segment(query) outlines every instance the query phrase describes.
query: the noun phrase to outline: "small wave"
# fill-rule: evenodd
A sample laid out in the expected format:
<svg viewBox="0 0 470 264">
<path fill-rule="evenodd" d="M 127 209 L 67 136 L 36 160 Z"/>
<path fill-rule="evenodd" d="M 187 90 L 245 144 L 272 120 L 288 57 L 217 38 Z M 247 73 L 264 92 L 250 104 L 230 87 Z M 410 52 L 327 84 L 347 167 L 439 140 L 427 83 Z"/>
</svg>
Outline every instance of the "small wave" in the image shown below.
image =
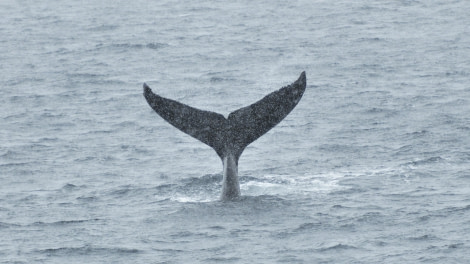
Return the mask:
<svg viewBox="0 0 470 264">
<path fill-rule="evenodd" d="M 21 226 L 19 224 L 15 224 L 11 223 L 0 222 L 0 229 L 8 228 L 13 227 L 17 227 Z"/>
<path fill-rule="evenodd" d="M 211 202 L 219 199 L 221 186 L 221 174 L 209 174 L 201 177 L 194 177 L 183 179 L 176 183 L 171 183 L 163 184 L 153 188 L 154 193 L 153 197 L 160 201 L 169 200 L 183 203 L 202 202 Z"/>
<path fill-rule="evenodd" d="M 156 50 L 167 46 L 166 44 L 158 43 L 149 43 L 144 46 L 147 48 Z"/>
<path fill-rule="evenodd" d="M 156 191 L 159 193 L 171 192 L 172 188 L 171 189 L 172 184 L 168 184 L 162 185 L 156 187 L 144 187 L 133 185 L 127 184 L 129 185 L 124 185 L 118 186 L 106 191 L 104 194 L 107 198 L 112 197 L 118 199 L 134 197 L 151 196 Z"/>
<path fill-rule="evenodd" d="M 470 205 L 466 205 L 466 206 L 457 207 L 451 206 L 453 207 L 446 207 L 443 211 L 443 215 L 448 215 L 452 213 L 462 212 L 469 211 L 470 211 Z"/>
<path fill-rule="evenodd" d="M 321 253 L 322 252 L 329 251 L 339 251 L 353 249 L 357 249 L 357 247 L 352 246 L 345 244 L 340 243 L 330 246 L 320 248 Z"/>
<path fill-rule="evenodd" d="M 214 76 L 215 77 L 211 77 L 210 80 L 211 83 L 230 82 L 232 82 L 236 81 L 235 79 L 231 78 L 218 77 Z"/>
<path fill-rule="evenodd" d="M 73 190 L 79 189 L 80 187 L 76 185 L 68 183 L 66 184 L 60 189 L 68 191 Z"/>
<path fill-rule="evenodd" d="M 34 166 L 36 164 L 33 162 L 12 162 L 10 163 L 0 164 L 0 168 L 2 168 L 7 169 L 12 167 L 15 168 L 22 168 L 26 167 L 30 165 Z M 3 157 L 1 154 L 0 157 L 4 158 Z"/>
<path fill-rule="evenodd" d="M 133 187 L 129 185 L 124 186 L 119 187 L 119 189 L 115 190 L 111 190 L 113 191 L 109 192 L 109 195 L 118 197 L 122 197 L 126 196 L 132 192 L 134 192 L 136 189 Z"/>
<path fill-rule="evenodd" d="M 439 163 L 443 161 L 445 161 L 445 159 L 439 156 L 434 156 L 436 157 L 430 157 L 425 159 L 417 160 L 410 162 L 405 163 L 405 165 L 414 165 L 412 166 L 424 165 L 428 164 Z"/>
<path fill-rule="evenodd" d="M 384 42 L 385 40 L 384 38 L 374 37 L 370 37 L 366 38 L 359 38 L 355 41 L 362 42 L 372 43 L 375 42 Z"/>
<path fill-rule="evenodd" d="M 207 174 L 201 177 L 194 177 L 187 179 L 186 179 L 183 181 L 187 184 L 196 185 L 204 185 L 210 183 L 219 182 L 221 179 L 222 174 Z"/>
<path fill-rule="evenodd" d="M 158 248 L 154 248 L 153 251 L 160 252 L 170 253 L 175 254 L 186 252 L 184 250 L 180 249 L 166 249 Z"/>
<path fill-rule="evenodd" d="M 224 78 L 220 77 L 211 77 L 210 80 L 210 82 L 214 82 L 212 83 L 216 82 L 220 82 L 224 81 Z"/>
<path fill-rule="evenodd" d="M 290 204 L 288 201 L 280 197 L 273 195 L 268 195 L 250 196 L 246 195 L 241 197 L 238 201 L 246 205 L 247 204 L 252 204 L 252 205 L 257 207 L 261 205 L 265 209 L 267 209 L 270 205 L 289 204 Z"/>
<path fill-rule="evenodd" d="M 32 78 L 22 78 L 12 79 L 7 81 L 7 86 L 16 86 L 28 84 L 37 84 L 42 82 L 46 80 L 44 78 L 40 78 L 34 77 Z"/>
<path fill-rule="evenodd" d="M 154 50 L 158 50 L 167 46 L 169 44 L 153 42 L 155 43 L 140 44 L 124 43 L 117 43 L 108 45 L 100 44 L 95 47 L 97 49 L 109 48 L 118 50 L 122 51 L 137 50 L 143 49 L 145 48 Z"/>
<path fill-rule="evenodd" d="M 61 113 L 52 112 L 51 110 L 44 110 L 43 113 L 41 113 L 39 117 L 42 119 L 54 119 L 65 118 L 66 116 L 65 114 Z"/>
<path fill-rule="evenodd" d="M 94 246 L 83 246 L 81 247 L 67 247 L 51 248 L 40 250 L 38 250 L 39 253 L 43 253 L 49 255 L 68 255 L 66 256 L 75 255 L 79 255 L 102 254 L 123 254 L 136 253 L 140 253 L 140 250 L 137 249 L 119 248 L 93 247 Z"/>
<path fill-rule="evenodd" d="M 314 229 L 323 226 L 323 224 L 319 222 L 315 223 L 306 223 L 302 224 L 297 228 L 293 231 L 296 232 L 305 232 L 303 231 Z"/>
<path fill-rule="evenodd" d="M 401 147 L 397 149 L 396 149 L 393 155 L 397 157 L 400 157 L 406 154 L 411 153 L 414 151 L 414 146 L 412 145 L 405 145 Z"/>
<path fill-rule="evenodd" d="M 13 113 L 8 115 L 3 118 L 4 121 L 17 121 L 25 117 L 27 115 L 24 113 Z"/>
<path fill-rule="evenodd" d="M 76 220 L 63 220 L 52 222 L 41 222 L 43 221 L 36 222 L 31 225 L 35 226 L 58 226 L 69 225 L 86 223 L 91 222 L 101 221 L 101 219 L 80 219 Z"/>
<path fill-rule="evenodd" d="M 237 262 L 241 260 L 241 258 L 237 257 L 226 257 L 228 258 L 220 257 L 211 257 L 206 259 L 202 262 L 207 263 L 213 262 L 216 263 L 239 263 Z"/>
<path fill-rule="evenodd" d="M 155 190 L 161 191 L 165 191 L 169 189 L 173 188 L 178 185 L 174 184 L 163 184 L 161 185 L 160 185 L 156 187 L 155 186 Z"/>
<path fill-rule="evenodd" d="M 383 114 L 387 117 L 389 117 L 397 114 L 399 112 L 396 110 L 384 108 L 374 107 L 372 108 L 370 108 L 365 111 L 366 114 Z"/>
<path fill-rule="evenodd" d="M 457 244 L 453 244 L 447 245 L 448 249 L 452 249 L 461 248 L 466 245 L 463 243 L 455 243 Z"/>
<path fill-rule="evenodd" d="M 381 213 L 377 212 L 368 212 L 363 215 L 357 218 L 357 222 L 360 222 L 374 224 L 380 223 L 383 219 L 383 215 Z"/>
<path fill-rule="evenodd" d="M 461 130 L 468 131 L 470 130 L 470 126 L 460 126 L 455 129 Z"/>
<path fill-rule="evenodd" d="M 429 133 L 429 131 L 427 130 L 420 130 L 418 131 L 417 131 L 405 134 L 405 136 L 414 137 L 412 138 L 421 137 Z"/>
<path fill-rule="evenodd" d="M 439 239 L 435 236 L 426 234 L 425 235 L 414 237 L 410 237 L 409 240 L 416 241 L 429 241 Z"/>
<path fill-rule="evenodd" d="M 81 196 L 77 198 L 75 198 L 79 201 L 86 203 L 97 202 L 95 201 L 99 200 L 99 198 L 95 196 Z"/>
<path fill-rule="evenodd" d="M 128 127 L 133 128 L 138 126 L 137 122 L 133 121 L 122 121 L 124 122 L 120 122 L 116 124 L 113 124 L 112 127 L 114 128 L 123 128 Z"/>
<path fill-rule="evenodd" d="M 218 226 L 210 226 L 207 228 L 214 230 L 225 230 L 225 228 L 221 226 L 217 225 Z"/>
<path fill-rule="evenodd" d="M 114 30 L 120 27 L 117 25 L 101 25 L 99 26 L 94 26 L 87 29 L 90 31 L 107 31 Z"/>
</svg>

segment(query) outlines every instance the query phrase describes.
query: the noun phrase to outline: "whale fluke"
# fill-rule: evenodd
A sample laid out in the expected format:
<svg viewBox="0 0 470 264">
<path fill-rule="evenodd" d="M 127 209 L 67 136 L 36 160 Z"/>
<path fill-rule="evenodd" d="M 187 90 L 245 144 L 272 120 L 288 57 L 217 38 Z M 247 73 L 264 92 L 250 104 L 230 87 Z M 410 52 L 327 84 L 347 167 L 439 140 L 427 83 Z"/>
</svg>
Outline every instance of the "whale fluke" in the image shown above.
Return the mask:
<svg viewBox="0 0 470 264">
<path fill-rule="evenodd" d="M 214 149 L 223 162 L 224 168 L 223 199 L 233 199 L 240 195 L 238 180 L 238 160 L 245 148 L 280 122 L 290 113 L 300 100 L 306 88 L 306 75 L 303 71 L 297 81 L 289 85 L 269 94 L 252 105 L 241 108 L 229 114 L 228 118 L 215 112 L 200 110 L 173 100 L 154 94 L 148 85 L 144 83 L 144 96 L 152 109 L 164 119 L 178 129 L 208 145 Z"/>
</svg>

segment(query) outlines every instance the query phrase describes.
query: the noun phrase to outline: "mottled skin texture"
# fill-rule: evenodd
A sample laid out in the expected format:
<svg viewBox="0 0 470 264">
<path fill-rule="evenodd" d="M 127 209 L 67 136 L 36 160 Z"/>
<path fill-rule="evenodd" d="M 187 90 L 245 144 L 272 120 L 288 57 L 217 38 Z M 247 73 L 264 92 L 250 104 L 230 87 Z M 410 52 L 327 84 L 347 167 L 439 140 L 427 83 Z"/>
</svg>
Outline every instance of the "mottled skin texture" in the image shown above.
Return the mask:
<svg viewBox="0 0 470 264">
<path fill-rule="evenodd" d="M 151 89 L 144 83 L 144 97 L 155 112 L 168 122 L 180 130 L 208 145 L 213 148 L 221 159 L 224 167 L 223 186 L 221 200 L 228 200 L 237 199 L 240 195 L 240 188 L 238 178 L 238 161 L 243 151 L 247 146 L 272 128 L 288 115 L 301 99 L 306 87 L 306 77 L 303 71 L 297 81 L 289 85 L 269 94 L 257 102 L 249 106 L 241 108 L 229 114 L 228 119 L 220 114 L 208 111 L 200 110 L 170 99 L 165 98 L 153 93 Z"/>
</svg>

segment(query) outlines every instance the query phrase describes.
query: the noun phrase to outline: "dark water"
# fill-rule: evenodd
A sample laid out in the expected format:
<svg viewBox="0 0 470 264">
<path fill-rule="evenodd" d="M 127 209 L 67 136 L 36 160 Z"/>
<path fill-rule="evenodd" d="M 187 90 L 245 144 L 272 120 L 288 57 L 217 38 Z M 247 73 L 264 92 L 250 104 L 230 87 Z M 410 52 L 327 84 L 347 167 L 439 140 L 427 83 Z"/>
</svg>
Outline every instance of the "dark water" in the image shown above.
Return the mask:
<svg viewBox="0 0 470 264">
<path fill-rule="evenodd" d="M 470 263 L 470 132 L 470 1 L 288 1 L 237 1 L 233 2 L 193 1 L 131 1 L 6 1 L 0 5 L 0 263 Z M 194 106 L 226 115 L 297 79 L 301 71 L 306 70 L 308 87 L 297 108 L 279 125 L 247 148 L 240 159 L 242 199 L 234 202 L 220 202 L 222 164 L 212 149 L 169 126 L 149 108 L 142 95 L 142 82 L 147 82 L 157 93 Z"/>
</svg>

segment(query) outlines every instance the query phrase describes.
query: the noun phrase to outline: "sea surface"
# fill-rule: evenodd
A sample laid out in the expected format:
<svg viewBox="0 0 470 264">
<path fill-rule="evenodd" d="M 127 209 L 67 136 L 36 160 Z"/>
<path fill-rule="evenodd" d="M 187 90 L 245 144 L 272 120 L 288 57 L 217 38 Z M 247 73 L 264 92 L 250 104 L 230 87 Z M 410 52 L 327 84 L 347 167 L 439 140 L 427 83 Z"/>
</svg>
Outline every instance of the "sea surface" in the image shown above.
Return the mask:
<svg viewBox="0 0 470 264">
<path fill-rule="evenodd" d="M 222 1 L 91 1 L 1 0 L 0 11 L 0 263 L 460 263 L 470 262 L 470 0 L 405 0 L 383 1 L 374 0 Z M 214 150 L 172 127 L 152 111 L 141 94 L 144 81 L 158 94 L 200 108 L 225 115 L 295 81 L 303 70 L 307 72 L 307 89 L 300 103 L 280 124 L 246 148 L 239 162 L 242 196 L 238 201 L 220 202 L 222 165 Z"/>
</svg>

